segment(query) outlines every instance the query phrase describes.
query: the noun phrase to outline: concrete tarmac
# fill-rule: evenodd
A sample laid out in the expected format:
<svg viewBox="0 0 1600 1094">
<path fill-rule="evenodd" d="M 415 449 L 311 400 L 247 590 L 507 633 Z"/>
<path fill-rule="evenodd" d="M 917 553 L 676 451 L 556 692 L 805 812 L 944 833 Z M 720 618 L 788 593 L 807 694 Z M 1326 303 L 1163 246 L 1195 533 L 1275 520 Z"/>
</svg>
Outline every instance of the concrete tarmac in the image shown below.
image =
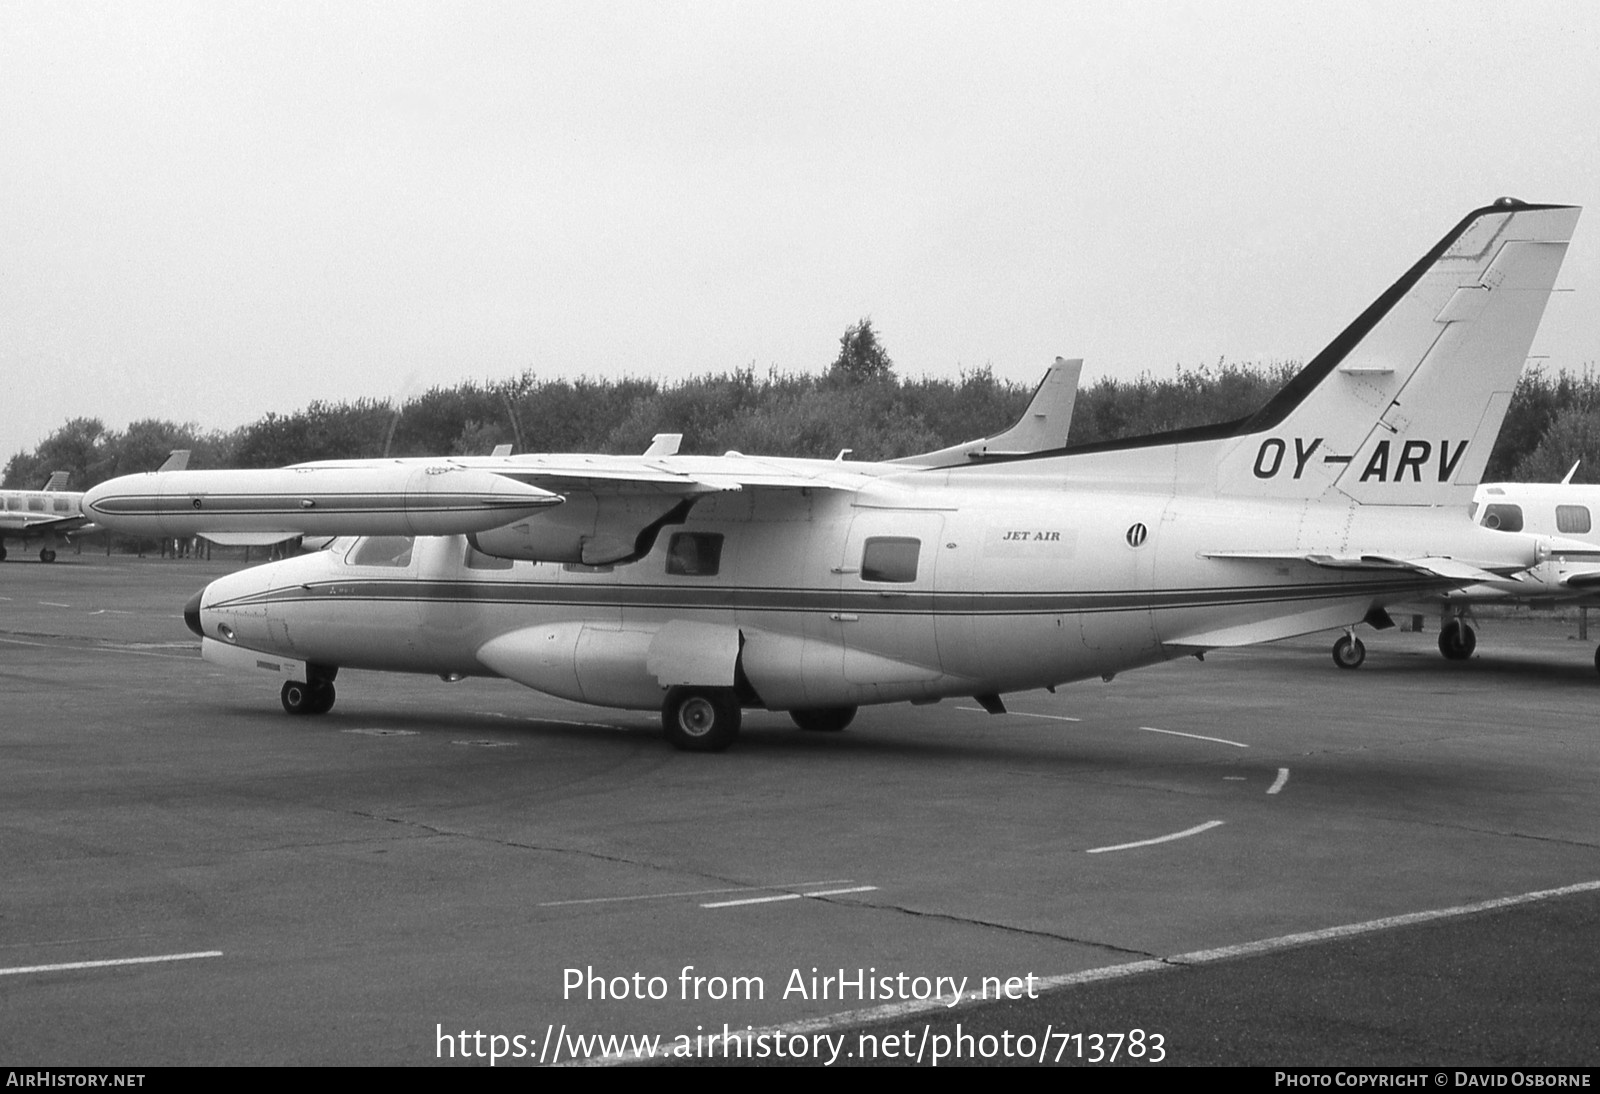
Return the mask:
<svg viewBox="0 0 1600 1094">
<path fill-rule="evenodd" d="M 656 1037 L 718 1060 L 713 1034 L 744 1032 L 770 1062 L 862 1062 L 862 1032 L 910 1031 L 889 1063 L 921 1058 L 957 1025 L 1010 1039 L 988 1062 L 1020 1062 L 1023 1036 L 1051 1062 L 1084 1058 L 1082 1034 L 1161 1035 L 1163 1064 L 1600 1063 L 1593 933 L 1600 906 L 1600 744 L 1592 647 L 1547 615 L 1485 623 L 1472 661 L 1444 662 L 1430 632 L 1366 634 L 1367 665 L 1351 673 L 1331 663 L 1331 634 L 1171 663 L 1101 681 L 1005 698 L 1013 713 L 990 717 L 970 702 L 865 709 L 844 734 L 797 732 L 785 716 L 749 711 L 740 741 L 724 755 L 679 754 L 661 740 L 658 715 L 583 707 L 502 682 L 341 672 L 337 707 L 323 718 L 285 715 L 274 676 L 227 674 L 202 661 L 180 615 L 183 601 L 228 564 L 63 554 L 56 564 L 0 564 L 0 1064 L 129 1067 L 171 1064 L 382 1064 L 575 1062 L 603 1054 L 607 1037 Z M 973 1004 L 985 981 L 1022 999 Z M 1560 894 L 1499 908 L 1487 902 L 1552 891 Z"/>
</svg>

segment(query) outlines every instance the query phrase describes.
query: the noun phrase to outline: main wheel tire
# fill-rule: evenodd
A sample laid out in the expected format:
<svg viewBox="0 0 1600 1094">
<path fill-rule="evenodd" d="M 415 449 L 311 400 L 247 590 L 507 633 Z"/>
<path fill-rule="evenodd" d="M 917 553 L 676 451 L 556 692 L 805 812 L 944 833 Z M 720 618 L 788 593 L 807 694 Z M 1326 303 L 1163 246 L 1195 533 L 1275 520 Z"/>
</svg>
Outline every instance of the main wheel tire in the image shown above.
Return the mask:
<svg viewBox="0 0 1600 1094">
<path fill-rule="evenodd" d="M 336 694 L 334 683 L 324 681 L 310 684 L 311 698 L 311 707 L 305 712 L 312 714 L 327 714 L 335 704 Z"/>
<path fill-rule="evenodd" d="M 315 693 L 308 683 L 297 681 L 288 681 L 283 686 L 280 693 L 280 700 L 286 712 L 293 715 L 303 715 L 314 713 Z"/>
<path fill-rule="evenodd" d="M 39 555 L 41 562 L 48 563 L 53 563 L 56 559 L 56 551 L 50 548 L 42 548 Z"/>
<path fill-rule="evenodd" d="M 677 749 L 690 751 L 713 752 L 725 750 L 734 740 L 740 727 L 741 713 L 737 698 L 731 690 L 708 688 L 676 687 L 669 690 L 663 706 L 663 725 L 666 738 Z"/>
<path fill-rule="evenodd" d="M 1464 660 L 1470 657 L 1476 646 L 1476 635 L 1472 627 L 1458 620 L 1453 620 L 1442 626 L 1438 644 L 1441 654 L 1449 660 Z"/>
<path fill-rule="evenodd" d="M 1332 656 L 1335 664 L 1342 669 L 1352 670 L 1358 668 L 1364 663 L 1365 655 L 1364 644 L 1357 638 L 1344 634 L 1332 646 Z"/>
<path fill-rule="evenodd" d="M 844 730 L 853 721 L 858 709 L 852 705 L 848 707 L 816 708 L 790 710 L 790 717 L 797 727 L 804 731 L 827 732 L 836 732 Z"/>
</svg>

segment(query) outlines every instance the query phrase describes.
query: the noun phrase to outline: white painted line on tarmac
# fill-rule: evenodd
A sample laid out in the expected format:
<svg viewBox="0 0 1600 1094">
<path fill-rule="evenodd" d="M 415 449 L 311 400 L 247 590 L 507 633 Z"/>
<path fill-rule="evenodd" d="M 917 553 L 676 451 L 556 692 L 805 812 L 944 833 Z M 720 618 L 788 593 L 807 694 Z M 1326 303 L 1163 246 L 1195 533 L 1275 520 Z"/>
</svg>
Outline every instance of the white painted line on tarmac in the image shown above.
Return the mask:
<svg viewBox="0 0 1600 1094">
<path fill-rule="evenodd" d="M 419 731 L 385 728 L 348 728 L 340 730 L 341 733 L 379 737 L 420 736 Z"/>
<path fill-rule="evenodd" d="M 222 956 L 222 950 L 139 957 L 53 964 L 22 967 L 0 968 L 0 975 L 12 975 L 77 970 L 95 968 L 158 963 L 189 960 Z"/>
<path fill-rule="evenodd" d="M 1247 744 L 1230 740 L 1176 731 L 1165 730 L 1147 726 L 1139 726 L 1140 730 L 1223 744 L 1240 748 L 1249 748 Z"/>
<path fill-rule="evenodd" d="M 78 647 L 98 653 L 110 653 L 139 656 L 154 657 L 160 659 L 191 661 L 196 660 L 193 655 L 183 656 L 153 652 L 149 650 L 123 648 L 115 645 Z M 60 649 L 62 644 L 30 641 L 12 638 L 0 638 L 0 643 L 46 649 Z M 199 647 L 189 647 L 197 653 Z"/>
<path fill-rule="evenodd" d="M 1167 959 L 1172 964 L 1200 964 L 1312 943 L 1347 938 L 1408 925 L 1458 917 L 1531 903 L 1550 898 L 1600 890 L 1600 880 L 1439 909 L 1405 914 L 1230 946 L 1178 955 Z"/>
<path fill-rule="evenodd" d="M 800 893 L 790 893 L 771 896 L 701 904 L 700 907 L 708 909 L 768 903 L 809 898 L 823 897 L 873 891 L 879 887 L 870 885 L 848 888 Z"/>
<path fill-rule="evenodd" d="M 1096 848 L 1087 850 L 1086 853 L 1094 854 L 1142 847 L 1169 842 L 1198 834 L 1223 824 L 1222 820 L 1213 820 L 1182 831 L 1146 840 Z"/>
<path fill-rule="evenodd" d="M 1076 723 L 1082 720 L 1075 717 L 1007 710 L 1006 714 L 1017 716 Z M 958 710 L 977 713 L 989 713 L 982 708 L 964 707 L 957 707 Z"/>
<path fill-rule="evenodd" d="M 651 894 L 577 899 L 539 903 L 535 907 L 549 907 L 678 898 L 691 896 L 718 895 L 727 893 L 811 888 L 815 886 L 851 884 L 852 879 L 831 879 L 820 881 L 768 886 L 742 886 Z"/>
<path fill-rule="evenodd" d="M 1289 768 L 1280 768 L 1276 779 L 1267 792 L 1270 795 L 1275 795 L 1279 793 L 1287 782 L 1289 777 Z"/>
<path fill-rule="evenodd" d="M 1316 931 L 1285 935 L 1231 947 L 1187 953 L 1167 958 L 1150 958 L 1061 975 L 1034 978 L 1034 990 L 1039 993 L 1244 956 L 1255 955 L 1325 941 L 1352 937 L 1416 923 L 1446 919 L 1536 902 L 1546 899 L 1600 890 L 1600 880 L 1469 904 L 1373 920 Z M 958 1000 L 950 996 L 890 1003 L 777 1025 L 742 1031 L 730 1039 L 754 1043 L 760 1038 L 821 1033 L 930 1013 L 947 1013 L 956 1006 L 982 1003 L 982 994 L 971 991 Z M 611 1066 L 651 1061 L 650 1055 L 636 1052 L 564 1062 L 556 1066 Z M 705 1060 L 720 1054 L 725 1037 L 718 1035 L 705 1037 L 706 1050 L 698 1056 Z M 681 1058 L 663 1049 L 653 1058 L 661 1061 Z M 680 1041 L 662 1037 L 661 1045 L 676 1044 Z"/>
<path fill-rule="evenodd" d="M 42 606 L 47 606 L 61 608 L 70 608 L 73 606 L 65 603 L 53 602 L 45 602 L 41 601 L 37 603 Z"/>
</svg>

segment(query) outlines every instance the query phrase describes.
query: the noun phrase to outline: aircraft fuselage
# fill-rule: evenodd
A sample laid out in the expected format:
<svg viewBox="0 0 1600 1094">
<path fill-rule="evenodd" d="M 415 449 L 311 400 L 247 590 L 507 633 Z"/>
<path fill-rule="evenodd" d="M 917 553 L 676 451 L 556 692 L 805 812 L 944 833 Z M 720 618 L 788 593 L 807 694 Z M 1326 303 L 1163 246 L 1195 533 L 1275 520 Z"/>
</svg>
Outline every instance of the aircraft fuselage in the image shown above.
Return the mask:
<svg viewBox="0 0 1600 1094">
<path fill-rule="evenodd" d="M 462 536 L 393 539 L 389 546 L 412 545 L 402 560 L 383 554 L 386 538 L 338 541 L 327 551 L 245 571 L 211 584 L 201 600 L 199 623 L 212 656 L 214 642 L 316 665 L 460 675 L 500 675 L 565 698 L 612 706 L 655 709 L 674 685 L 739 688 L 746 704 L 794 710 L 1003 693 L 1090 678 L 1209 648 L 1267 640 L 1356 622 L 1375 605 L 1443 587 L 1438 578 L 1409 571 L 1340 571 L 1288 559 L 1263 566 L 1206 554 L 1271 544 L 1289 551 L 1337 553 L 1343 544 L 1378 538 L 1419 555 L 1464 551 L 1514 567 L 1532 564 L 1531 540 L 1478 528 L 1460 510 L 1403 510 L 1319 502 L 1227 499 L 1065 487 L 1019 487 L 1015 478 L 972 476 L 956 491 L 945 481 L 922 491 L 894 482 L 855 493 L 728 494 L 702 500 L 682 524 L 666 526 L 640 561 L 611 568 L 504 560 L 481 554 Z"/>
</svg>

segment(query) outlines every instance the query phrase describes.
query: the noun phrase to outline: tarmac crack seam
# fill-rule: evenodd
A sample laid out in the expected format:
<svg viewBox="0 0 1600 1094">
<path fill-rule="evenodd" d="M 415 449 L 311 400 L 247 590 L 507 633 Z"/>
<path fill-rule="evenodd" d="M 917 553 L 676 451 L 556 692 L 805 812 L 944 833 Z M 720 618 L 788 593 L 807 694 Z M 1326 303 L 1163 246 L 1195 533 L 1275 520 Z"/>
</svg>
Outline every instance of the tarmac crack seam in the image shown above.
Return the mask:
<svg viewBox="0 0 1600 1094">
<path fill-rule="evenodd" d="M 1574 847 L 1593 850 L 1600 846 L 1594 842 L 1575 838 L 1552 836 L 1508 830 L 1501 830 L 1462 824 L 1453 824 L 1441 821 L 1424 820 L 1420 822 L 1423 826 L 1450 831 L 1458 831 Z M 1391 817 L 1387 819 L 1408 819 Z"/>
<path fill-rule="evenodd" d="M 896 904 L 836 900 L 830 897 L 815 897 L 819 902 L 857 908 L 885 910 L 919 918 L 929 918 L 948 922 L 981 927 L 1034 938 L 1040 938 L 1103 950 L 1110 953 L 1160 961 L 1165 959 L 1151 952 L 1120 946 L 1107 942 L 1079 938 L 1050 931 L 1028 928 L 949 913 L 920 910 Z"/>
<path fill-rule="evenodd" d="M 431 835 L 466 839 L 521 850 L 579 856 L 599 861 L 623 864 L 666 873 L 690 874 L 729 884 L 736 884 L 735 879 L 694 871 L 670 868 L 646 861 L 577 848 L 526 843 L 468 832 L 448 829 L 418 821 L 383 816 L 358 810 L 349 810 L 349 814 L 367 819 L 417 829 Z"/>
</svg>

